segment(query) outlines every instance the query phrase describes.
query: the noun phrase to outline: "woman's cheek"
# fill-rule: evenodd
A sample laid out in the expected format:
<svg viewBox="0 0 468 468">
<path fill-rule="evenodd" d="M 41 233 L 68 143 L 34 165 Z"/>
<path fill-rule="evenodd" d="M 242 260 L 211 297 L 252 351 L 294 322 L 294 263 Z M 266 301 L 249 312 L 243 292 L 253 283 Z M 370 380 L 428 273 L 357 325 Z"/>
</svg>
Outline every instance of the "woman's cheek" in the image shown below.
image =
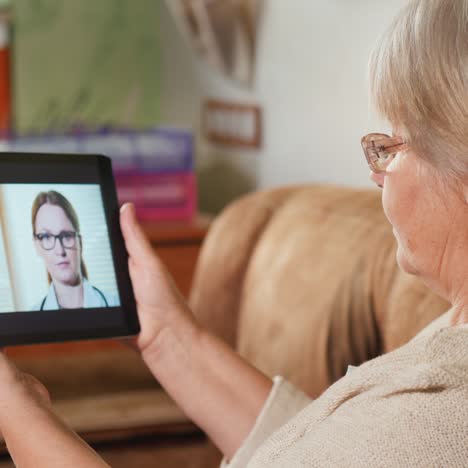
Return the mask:
<svg viewBox="0 0 468 468">
<path fill-rule="evenodd" d="M 389 176 L 386 176 L 385 182 L 382 195 L 382 205 L 384 213 L 391 225 L 394 226 L 393 216 L 394 208 L 395 210 L 394 203 L 394 199 L 393 199 L 391 183 Z"/>
<path fill-rule="evenodd" d="M 49 272 L 53 269 L 53 263 L 48 252 L 46 252 L 43 254 L 43 258 L 46 267 Z"/>
</svg>

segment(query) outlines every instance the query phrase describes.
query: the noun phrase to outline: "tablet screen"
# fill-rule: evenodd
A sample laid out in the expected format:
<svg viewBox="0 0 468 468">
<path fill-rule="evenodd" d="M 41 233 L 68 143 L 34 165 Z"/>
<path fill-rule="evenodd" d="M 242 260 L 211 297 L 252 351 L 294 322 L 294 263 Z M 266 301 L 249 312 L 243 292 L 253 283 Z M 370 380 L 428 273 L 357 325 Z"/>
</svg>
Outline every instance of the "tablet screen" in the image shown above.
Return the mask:
<svg viewBox="0 0 468 468">
<path fill-rule="evenodd" d="M 0 210 L 1 214 L 0 245 L 0 312 L 36 311 L 79 308 L 111 307 L 120 306 L 120 301 L 100 186 L 96 184 L 0 184 Z"/>
<path fill-rule="evenodd" d="M 139 330 L 135 303 L 128 270 L 128 259 L 119 225 L 119 210 L 110 159 L 100 155 L 71 155 L 19 153 L 2 153 L 0 157 L 0 346 L 56 341 L 124 336 L 135 335 Z"/>
</svg>

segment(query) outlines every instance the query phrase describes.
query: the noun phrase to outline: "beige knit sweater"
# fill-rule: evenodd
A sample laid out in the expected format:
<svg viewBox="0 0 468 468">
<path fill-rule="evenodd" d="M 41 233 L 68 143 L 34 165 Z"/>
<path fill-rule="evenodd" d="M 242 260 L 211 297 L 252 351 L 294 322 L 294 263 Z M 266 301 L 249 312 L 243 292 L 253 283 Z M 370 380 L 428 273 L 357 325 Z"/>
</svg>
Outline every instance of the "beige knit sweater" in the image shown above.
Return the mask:
<svg viewBox="0 0 468 468">
<path fill-rule="evenodd" d="M 249 436 L 230 462 L 224 461 L 222 466 L 232 468 L 285 467 L 468 467 L 468 326 L 449 327 L 447 313 L 424 330 L 405 346 L 355 368 L 332 386 L 314 402 L 281 378 L 275 378 L 272 390 Z"/>
</svg>

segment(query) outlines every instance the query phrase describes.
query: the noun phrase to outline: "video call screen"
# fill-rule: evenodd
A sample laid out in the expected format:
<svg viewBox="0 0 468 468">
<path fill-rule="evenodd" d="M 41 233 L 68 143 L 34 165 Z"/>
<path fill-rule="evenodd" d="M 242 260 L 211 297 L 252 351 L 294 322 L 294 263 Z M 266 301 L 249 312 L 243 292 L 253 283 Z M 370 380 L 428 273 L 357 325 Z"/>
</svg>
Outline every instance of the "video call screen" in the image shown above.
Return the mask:
<svg viewBox="0 0 468 468">
<path fill-rule="evenodd" d="M 64 309 L 117 307 L 121 305 L 100 186 L 92 183 L 0 183 L 0 313 L 55 310 Z"/>
</svg>

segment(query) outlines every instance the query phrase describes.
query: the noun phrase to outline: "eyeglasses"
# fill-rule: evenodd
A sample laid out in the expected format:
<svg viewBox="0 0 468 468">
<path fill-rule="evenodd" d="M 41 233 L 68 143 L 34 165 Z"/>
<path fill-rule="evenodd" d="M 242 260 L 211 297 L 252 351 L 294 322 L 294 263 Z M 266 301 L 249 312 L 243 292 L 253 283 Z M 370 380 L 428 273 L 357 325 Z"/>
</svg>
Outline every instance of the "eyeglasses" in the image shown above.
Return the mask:
<svg viewBox="0 0 468 468">
<path fill-rule="evenodd" d="M 391 137 L 385 134 L 375 133 L 371 133 L 362 138 L 361 143 L 369 168 L 376 174 L 385 173 L 387 168 L 397 153 L 408 149 L 408 146 L 401 137 Z"/>
<path fill-rule="evenodd" d="M 79 233 L 72 231 L 61 231 L 58 235 L 54 235 L 49 233 L 44 233 L 34 234 L 35 239 L 39 240 L 41 247 L 45 250 L 51 250 L 55 248 L 57 238 L 59 240 L 62 247 L 68 249 L 74 249 L 76 246 L 76 239 L 80 237 Z"/>
</svg>

